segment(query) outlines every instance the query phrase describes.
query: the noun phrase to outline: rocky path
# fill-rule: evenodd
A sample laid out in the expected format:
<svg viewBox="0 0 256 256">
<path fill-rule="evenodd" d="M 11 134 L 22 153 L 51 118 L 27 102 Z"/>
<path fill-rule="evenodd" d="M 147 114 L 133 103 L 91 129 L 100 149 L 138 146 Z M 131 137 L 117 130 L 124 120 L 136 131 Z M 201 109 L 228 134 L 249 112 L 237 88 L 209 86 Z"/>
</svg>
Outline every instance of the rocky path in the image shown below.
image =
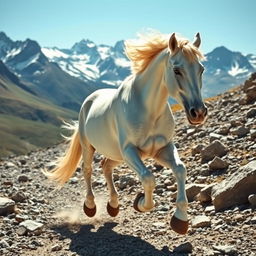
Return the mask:
<svg viewBox="0 0 256 256">
<path fill-rule="evenodd" d="M 181 157 L 188 169 L 187 192 L 189 203 L 190 228 L 187 235 L 181 236 L 172 231 L 169 224 L 171 214 L 175 203 L 176 183 L 171 171 L 150 160 L 146 161 L 146 165 L 155 175 L 157 184 L 154 194 L 156 205 L 154 211 L 147 213 L 138 213 L 132 207 L 135 196 L 142 188 L 135 174 L 124 165 L 115 169 L 114 178 L 119 192 L 121 206 L 119 215 L 115 218 L 109 217 L 106 211 L 107 191 L 100 165 L 101 155 L 95 155 L 94 162 L 93 185 L 95 189 L 98 210 L 96 216 L 90 219 L 84 215 L 82 208 L 85 191 L 82 173 L 79 168 L 72 179 L 63 188 L 59 190 L 45 178 L 41 171 L 45 168 L 51 168 L 51 162 L 64 152 L 66 145 L 60 145 L 44 150 L 31 153 L 25 156 L 11 157 L 0 162 L 0 255 L 86 255 L 90 256 L 119 255 L 160 255 L 256 255 L 256 114 L 255 77 L 252 77 L 244 86 L 235 91 L 226 93 L 208 104 L 210 116 L 205 125 L 200 127 L 188 126 L 183 112 L 175 112 L 177 124 L 175 141 Z M 231 200 L 224 200 L 231 194 Z"/>
</svg>

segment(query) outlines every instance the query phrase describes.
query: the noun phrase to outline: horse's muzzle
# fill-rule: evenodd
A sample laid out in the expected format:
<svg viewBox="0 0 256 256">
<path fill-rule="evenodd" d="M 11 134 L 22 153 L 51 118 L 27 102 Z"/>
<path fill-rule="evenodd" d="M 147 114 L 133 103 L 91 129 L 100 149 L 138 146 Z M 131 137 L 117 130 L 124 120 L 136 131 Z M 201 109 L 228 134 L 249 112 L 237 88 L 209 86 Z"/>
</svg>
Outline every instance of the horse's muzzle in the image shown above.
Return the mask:
<svg viewBox="0 0 256 256">
<path fill-rule="evenodd" d="M 207 109 L 204 105 L 203 107 L 197 108 L 193 108 L 192 106 L 189 111 L 185 111 L 187 112 L 187 117 L 190 124 L 194 125 L 198 125 L 204 123 L 205 120 L 207 115 L 208 110 Z"/>
</svg>

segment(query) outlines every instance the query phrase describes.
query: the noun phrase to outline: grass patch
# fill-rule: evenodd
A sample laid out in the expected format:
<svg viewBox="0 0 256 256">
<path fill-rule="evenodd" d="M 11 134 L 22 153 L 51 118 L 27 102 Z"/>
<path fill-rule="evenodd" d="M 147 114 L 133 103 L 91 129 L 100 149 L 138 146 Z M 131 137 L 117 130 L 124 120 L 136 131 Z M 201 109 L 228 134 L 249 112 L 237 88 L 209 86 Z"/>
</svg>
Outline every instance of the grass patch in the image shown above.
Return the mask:
<svg viewBox="0 0 256 256">
<path fill-rule="evenodd" d="M 1 139 L 0 148 L 0 158 L 5 157 L 11 154 L 15 154 L 17 155 L 21 154 L 25 154 L 29 152 L 38 148 L 44 148 L 60 142 L 64 139 L 60 135 L 60 128 L 54 125 L 36 121 L 27 120 L 13 116 L 4 115 L 0 115 L 0 135 Z"/>
</svg>

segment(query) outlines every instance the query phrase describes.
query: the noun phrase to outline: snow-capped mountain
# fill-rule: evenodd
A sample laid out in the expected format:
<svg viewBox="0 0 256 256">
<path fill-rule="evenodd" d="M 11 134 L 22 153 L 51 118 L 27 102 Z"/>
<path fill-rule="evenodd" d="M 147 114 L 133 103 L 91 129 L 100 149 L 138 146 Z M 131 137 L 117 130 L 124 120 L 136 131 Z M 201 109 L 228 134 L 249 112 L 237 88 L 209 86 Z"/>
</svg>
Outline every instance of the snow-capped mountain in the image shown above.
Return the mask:
<svg viewBox="0 0 256 256">
<path fill-rule="evenodd" d="M 124 42 L 119 40 L 114 47 L 103 45 L 98 46 L 93 42 L 89 40 L 83 40 L 74 45 L 71 49 L 46 48 L 42 48 L 43 53 L 48 57 L 50 61 L 57 62 L 58 64 L 63 70 L 71 75 L 87 81 L 101 82 L 102 83 L 117 86 L 124 80 L 126 76 L 130 74 L 130 63 L 125 54 L 124 53 Z M 206 69 L 203 80 L 204 85 L 203 90 L 204 97 L 210 97 L 225 91 L 234 86 L 238 85 L 248 77 L 250 73 L 256 70 L 256 56 L 252 54 L 245 56 L 238 52 L 233 52 L 222 46 L 216 48 L 211 52 L 206 55 L 206 59 L 203 64 L 205 65 Z"/>
<path fill-rule="evenodd" d="M 89 92 L 99 88 L 111 86 L 119 86 L 124 79 L 130 74 L 130 63 L 124 52 L 124 41 L 118 41 L 114 46 L 102 45 L 98 45 L 90 40 L 82 40 L 76 43 L 69 49 L 60 49 L 56 47 L 45 47 L 41 48 L 37 42 L 27 39 L 25 42 L 19 41 L 14 42 L 2 32 L 0 34 L 0 59 L 14 72 L 20 77 L 25 80 L 36 86 L 36 91 L 40 93 L 45 97 L 50 98 L 54 103 L 69 107 L 75 104 L 75 109 L 78 109 L 78 105 Z M 203 78 L 203 93 L 204 97 L 214 96 L 242 83 L 251 73 L 256 70 L 256 55 L 252 54 L 244 55 L 239 52 L 234 52 L 222 46 L 216 48 L 211 52 L 206 54 L 206 60 L 204 61 L 205 71 Z M 79 88 L 76 99 L 70 99 L 71 95 L 76 94 L 72 90 L 76 90 Z M 84 91 L 81 95 L 81 89 L 87 88 L 87 94 Z"/>
<path fill-rule="evenodd" d="M 123 79 L 130 74 L 130 63 L 125 54 L 124 53 L 124 42 L 122 41 L 117 42 L 115 46 L 113 47 L 106 45 L 101 45 L 97 46 L 96 44 L 89 40 L 82 40 L 78 43 L 75 43 L 71 49 L 58 49 L 57 47 L 51 48 L 42 48 L 42 52 L 47 56 L 50 61 L 58 63 L 58 64 L 63 70 L 71 75 L 79 78 L 86 81 L 92 81 L 99 82 L 105 84 L 116 86 L 120 85 Z"/>
<path fill-rule="evenodd" d="M 252 54 L 245 56 L 239 52 L 235 52 L 231 51 L 225 47 L 221 46 L 216 48 L 211 52 L 206 55 L 206 59 L 203 64 L 204 64 L 206 70 L 203 78 L 204 84 L 203 91 L 205 96 L 209 97 L 223 92 L 229 89 L 242 83 L 250 74 L 256 70 L 256 56 Z"/>
<path fill-rule="evenodd" d="M 35 41 L 28 39 L 24 41 L 13 41 L 5 35 L 2 31 L 0 34 L 0 58 L 9 70 L 19 77 L 23 83 L 27 85 L 33 92 L 41 97 L 52 101 L 54 104 L 72 109 L 78 111 L 84 98 L 102 85 L 98 83 L 97 86 L 94 82 L 86 83 L 86 79 L 82 80 L 70 75 L 62 70 L 56 63 L 49 60 L 42 51 L 40 45 Z"/>
</svg>

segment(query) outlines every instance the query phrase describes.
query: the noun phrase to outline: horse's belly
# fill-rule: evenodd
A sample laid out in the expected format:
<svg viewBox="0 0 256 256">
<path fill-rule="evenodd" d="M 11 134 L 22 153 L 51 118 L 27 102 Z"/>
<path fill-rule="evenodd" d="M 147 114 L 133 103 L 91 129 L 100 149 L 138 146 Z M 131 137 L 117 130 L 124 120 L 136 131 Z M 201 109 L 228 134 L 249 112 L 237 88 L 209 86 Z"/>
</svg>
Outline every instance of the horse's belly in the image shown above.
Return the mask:
<svg viewBox="0 0 256 256">
<path fill-rule="evenodd" d="M 122 159 L 122 155 L 119 149 L 118 140 L 117 141 L 117 136 L 113 130 L 111 130 L 111 127 L 96 120 L 92 120 L 85 126 L 87 140 L 88 140 L 91 145 L 95 148 L 97 152 L 101 154 L 110 159 L 115 160 L 121 161 Z"/>
</svg>

